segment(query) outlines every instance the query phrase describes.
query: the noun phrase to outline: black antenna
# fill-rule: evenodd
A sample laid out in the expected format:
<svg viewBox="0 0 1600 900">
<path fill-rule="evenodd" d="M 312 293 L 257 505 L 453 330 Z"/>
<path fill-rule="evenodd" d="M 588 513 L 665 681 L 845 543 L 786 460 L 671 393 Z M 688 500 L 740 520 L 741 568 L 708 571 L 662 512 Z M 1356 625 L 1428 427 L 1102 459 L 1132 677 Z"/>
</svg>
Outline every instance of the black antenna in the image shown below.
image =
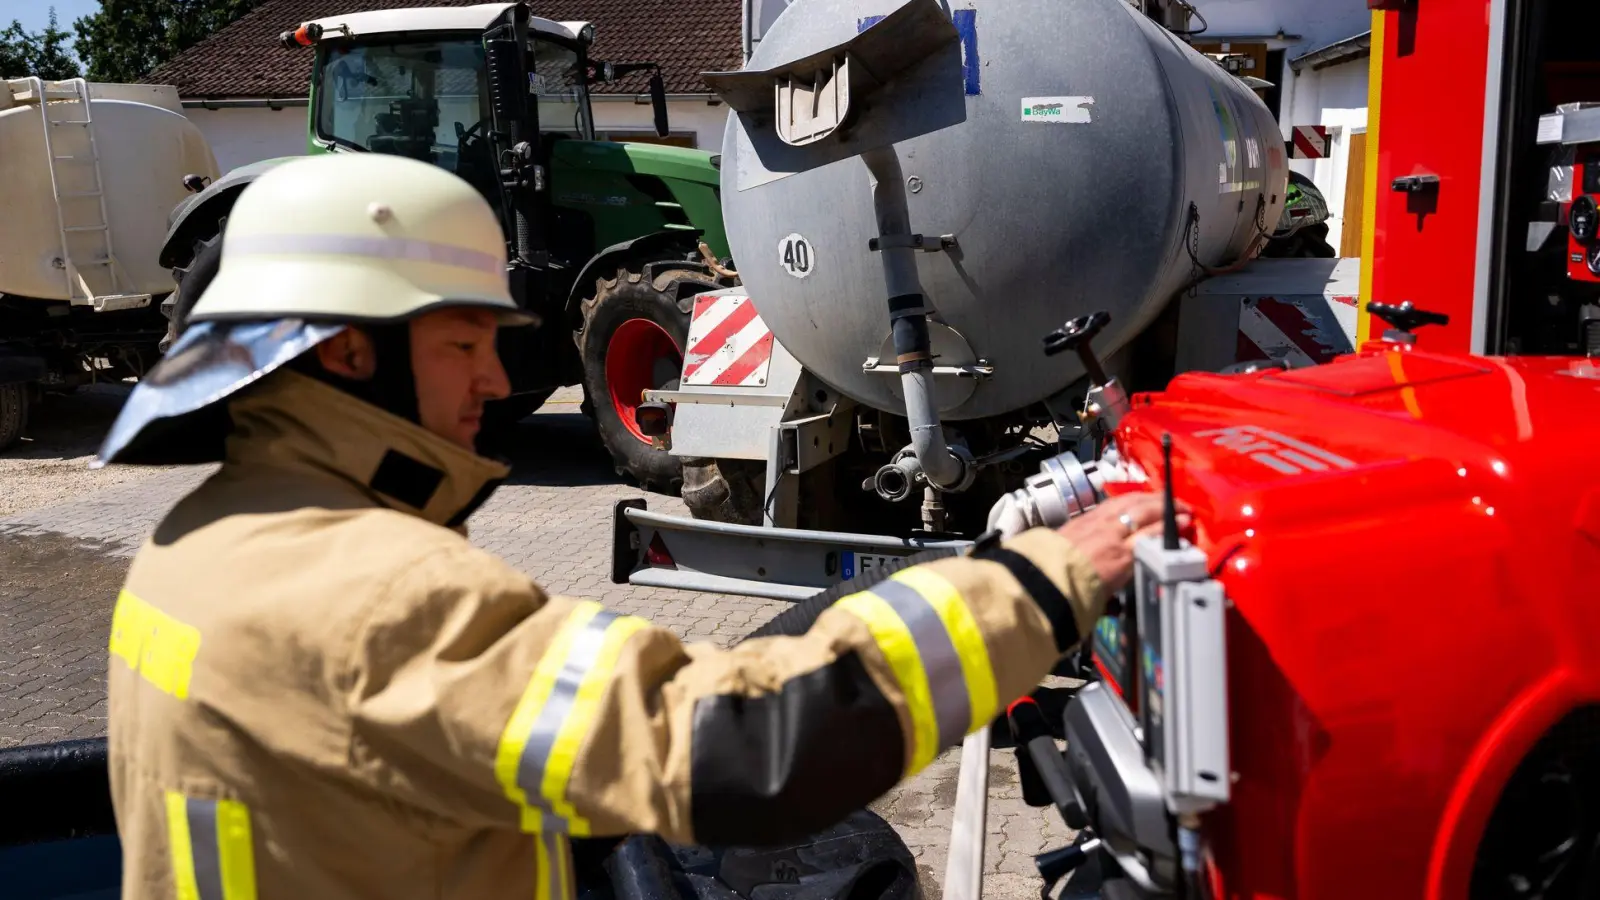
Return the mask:
<svg viewBox="0 0 1600 900">
<path fill-rule="evenodd" d="M 1163 522 L 1164 527 L 1163 544 L 1165 551 L 1176 551 L 1180 549 L 1180 538 L 1178 530 L 1173 485 L 1172 464 L 1171 460 L 1172 444 L 1170 433 L 1164 433 L 1162 440 L 1164 475 L 1164 499 Z"/>
</svg>

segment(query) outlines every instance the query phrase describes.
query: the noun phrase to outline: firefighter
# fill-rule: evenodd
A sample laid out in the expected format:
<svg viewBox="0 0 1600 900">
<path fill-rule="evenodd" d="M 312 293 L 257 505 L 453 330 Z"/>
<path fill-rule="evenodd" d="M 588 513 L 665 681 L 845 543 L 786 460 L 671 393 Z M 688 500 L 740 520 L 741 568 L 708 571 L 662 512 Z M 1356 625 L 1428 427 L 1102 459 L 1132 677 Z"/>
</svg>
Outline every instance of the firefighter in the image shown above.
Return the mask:
<svg viewBox="0 0 1600 900">
<path fill-rule="evenodd" d="M 1130 578 L 1132 534 L 1159 527 L 1160 504 L 1150 495 L 1112 500 L 1059 532 L 1037 529 L 976 554 L 910 568 L 827 609 L 804 636 L 755 639 L 730 650 L 682 643 L 667 630 L 585 600 L 552 595 L 466 538 L 463 524 L 508 472 L 472 449 L 484 403 L 509 390 L 495 347 L 496 327 L 527 323 L 508 292 L 503 236 L 490 206 L 460 178 L 423 163 L 371 153 L 297 159 L 265 173 L 241 194 L 229 218 L 220 270 L 173 349 L 132 392 L 95 464 L 222 463 L 218 470 L 170 511 L 136 555 L 115 609 L 110 640 L 109 745 L 112 790 L 124 854 L 125 898 L 574 897 L 570 840 L 643 831 L 680 843 L 759 844 L 811 834 L 869 803 L 1032 689 L 1098 617 L 1108 592 Z"/>
</svg>

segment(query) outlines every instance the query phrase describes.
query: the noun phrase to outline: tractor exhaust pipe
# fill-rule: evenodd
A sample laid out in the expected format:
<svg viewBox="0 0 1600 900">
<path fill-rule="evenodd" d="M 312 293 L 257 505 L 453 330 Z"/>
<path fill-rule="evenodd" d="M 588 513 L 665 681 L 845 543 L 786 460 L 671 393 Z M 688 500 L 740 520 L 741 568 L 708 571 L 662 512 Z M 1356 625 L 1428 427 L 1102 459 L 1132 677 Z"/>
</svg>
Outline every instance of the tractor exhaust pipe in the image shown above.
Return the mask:
<svg viewBox="0 0 1600 900">
<path fill-rule="evenodd" d="M 861 155 L 873 179 L 873 200 L 879 235 L 875 248 L 881 254 L 893 337 L 912 438 L 910 449 L 928 483 L 941 490 L 958 491 L 969 487 L 975 475 L 970 457 L 955 454 L 946 442 L 934 395 L 933 366 L 927 320 L 930 309 L 919 282 L 902 169 L 892 145 L 869 150 Z"/>
</svg>

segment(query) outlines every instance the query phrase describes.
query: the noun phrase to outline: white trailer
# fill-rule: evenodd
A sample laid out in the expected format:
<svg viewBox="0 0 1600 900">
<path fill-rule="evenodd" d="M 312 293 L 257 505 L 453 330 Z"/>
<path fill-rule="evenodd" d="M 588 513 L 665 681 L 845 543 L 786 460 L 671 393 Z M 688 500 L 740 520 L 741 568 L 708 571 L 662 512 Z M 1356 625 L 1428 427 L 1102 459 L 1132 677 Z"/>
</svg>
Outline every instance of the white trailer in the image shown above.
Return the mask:
<svg viewBox="0 0 1600 900">
<path fill-rule="evenodd" d="M 0 217 L 0 450 L 17 441 L 25 427 L 29 406 L 39 392 L 69 390 L 88 381 L 138 376 L 159 357 L 159 343 L 168 330 L 159 303 L 174 287 L 173 276 L 156 262 L 170 211 L 186 195 L 185 178 L 197 185 L 218 176 L 216 162 L 200 131 L 183 116 L 175 87 L 161 85 L 89 83 L 80 78 L 62 81 L 23 78 L 6 81 L 0 93 L 0 183 L 5 185 L 5 214 Z"/>
</svg>

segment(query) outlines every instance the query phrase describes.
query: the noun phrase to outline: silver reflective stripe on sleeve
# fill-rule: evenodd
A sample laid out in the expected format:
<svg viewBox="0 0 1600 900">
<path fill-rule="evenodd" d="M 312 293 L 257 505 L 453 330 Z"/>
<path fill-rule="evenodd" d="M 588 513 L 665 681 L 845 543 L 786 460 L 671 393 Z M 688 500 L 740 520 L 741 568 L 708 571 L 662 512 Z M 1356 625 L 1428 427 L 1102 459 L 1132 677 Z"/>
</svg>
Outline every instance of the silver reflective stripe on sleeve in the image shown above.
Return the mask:
<svg viewBox="0 0 1600 900">
<path fill-rule="evenodd" d="M 165 798 L 168 843 L 172 870 L 173 892 L 177 900 L 257 900 L 251 819 L 248 807 L 241 801 L 194 798 L 175 791 L 166 791 Z"/>
<path fill-rule="evenodd" d="M 573 634 L 571 647 L 555 678 L 553 688 L 532 727 L 519 761 L 517 781 L 530 802 L 543 811 L 547 829 L 566 831 L 568 823 L 556 815 L 549 801 L 542 793 L 542 787 L 553 747 L 561 725 L 569 715 L 585 675 L 591 671 L 601 650 L 605 630 L 618 615 L 602 609 Z"/>
<path fill-rule="evenodd" d="M 548 830 L 535 836 L 538 850 L 536 900 L 570 900 L 575 896 L 569 838 L 564 834 Z"/>
<path fill-rule="evenodd" d="M 589 822 L 572 804 L 567 792 L 580 749 L 601 710 L 601 701 L 615 670 L 625 641 L 648 624 L 644 620 L 605 611 L 597 603 L 583 602 L 567 615 L 537 665 L 501 736 L 495 760 L 495 774 L 508 798 L 520 808 L 522 829 L 529 832 L 555 831 L 583 837 L 589 834 Z"/>
<path fill-rule="evenodd" d="M 195 798 L 187 798 L 186 803 L 195 881 L 200 900 L 224 900 L 220 856 L 216 826 L 216 807 L 214 802 Z"/>
<path fill-rule="evenodd" d="M 912 635 L 925 672 L 937 722 L 940 747 L 958 743 L 966 733 L 972 716 L 968 688 L 955 647 L 946 630 L 945 625 L 927 599 L 909 585 L 895 580 L 886 580 L 873 586 L 870 591 L 885 600 L 900 617 Z"/>
<path fill-rule="evenodd" d="M 987 725 L 999 710 L 995 681 L 983 633 L 957 587 L 931 567 L 918 566 L 905 569 L 866 590 L 840 599 L 834 607 L 859 618 L 867 628 L 899 686 L 911 725 L 905 778 L 916 774 L 929 765 L 941 749 L 956 744 L 962 736 Z"/>
</svg>

